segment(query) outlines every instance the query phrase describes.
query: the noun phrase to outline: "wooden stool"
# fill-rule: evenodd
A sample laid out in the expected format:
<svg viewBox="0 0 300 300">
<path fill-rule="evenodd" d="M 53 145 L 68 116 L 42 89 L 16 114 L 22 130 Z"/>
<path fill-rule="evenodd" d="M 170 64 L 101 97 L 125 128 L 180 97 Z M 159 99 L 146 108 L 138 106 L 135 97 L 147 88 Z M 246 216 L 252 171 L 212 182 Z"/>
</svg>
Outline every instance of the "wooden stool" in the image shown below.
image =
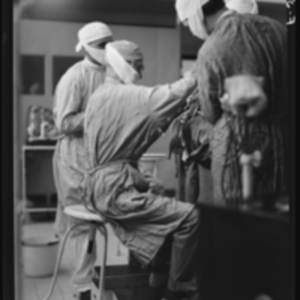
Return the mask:
<svg viewBox="0 0 300 300">
<path fill-rule="evenodd" d="M 84 223 L 86 223 L 91 226 L 91 230 L 95 231 L 97 228 L 102 235 L 103 235 L 104 239 L 104 246 L 103 244 L 104 249 L 102 259 L 102 263 L 101 274 L 99 277 L 99 287 L 98 300 L 102 300 L 104 289 L 104 284 L 106 263 L 107 253 L 108 239 L 107 234 L 106 223 L 103 219 L 98 213 L 89 211 L 84 205 L 72 205 L 64 208 L 64 214 L 83 221 L 72 226 L 66 233 L 62 241 L 57 259 L 54 273 L 50 289 L 47 295 L 43 300 L 49 300 L 53 292 L 57 277 L 58 271 L 61 261 L 66 242 L 68 237 L 73 230 Z M 94 240 L 94 234 L 92 238 Z"/>
</svg>

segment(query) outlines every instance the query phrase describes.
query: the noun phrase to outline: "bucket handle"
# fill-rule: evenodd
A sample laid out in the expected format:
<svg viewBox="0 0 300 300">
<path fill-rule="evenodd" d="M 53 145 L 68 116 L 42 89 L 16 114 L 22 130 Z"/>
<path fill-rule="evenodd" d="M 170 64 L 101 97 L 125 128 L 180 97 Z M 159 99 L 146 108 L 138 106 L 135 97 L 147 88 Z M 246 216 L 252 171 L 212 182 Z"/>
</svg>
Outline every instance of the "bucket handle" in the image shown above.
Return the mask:
<svg viewBox="0 0 300 300">
<path fill-rule="evenodd" d="M 33 244 L 27 243 L 23 241 L 21 243 L 22 246 L 31 246 L 35 247 L 44 246 L 50 246 L 55 245 L 59 243 L 59 240 L 54 240 L 56 241 L 51 241 L 47 243 L 43 244 Z"/>
<path fill-rule="evenodd" d="M 59 240 L 54 240 L 56 241 L 51 241 L 46 244 L 49 246 L 55 245 L 59 243 Z"/>
</svg>

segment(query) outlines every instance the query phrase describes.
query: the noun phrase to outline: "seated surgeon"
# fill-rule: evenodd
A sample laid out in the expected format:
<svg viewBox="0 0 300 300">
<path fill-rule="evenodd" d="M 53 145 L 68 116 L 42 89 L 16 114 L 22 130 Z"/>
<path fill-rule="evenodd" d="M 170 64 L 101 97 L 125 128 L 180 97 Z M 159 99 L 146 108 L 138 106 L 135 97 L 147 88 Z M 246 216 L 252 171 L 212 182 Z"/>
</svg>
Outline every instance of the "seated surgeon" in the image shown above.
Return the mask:
<svg viewBox="0 0 300 300">
<path fill-rule="evenodd" d="M 106 45 L 107 74 L 104 84 L 95 91 L 89 100 L 84 121 L 85 131 L 85 143 L 86 157 L 89 171 L 86 175 L 82 185 L 85 199 L 95 207 L 111 224 L 116 234 L 123 244 L 130 249 L 145 267 L 152 262 L 153 272 L 150 277 L 150 286 L 155 287 L 162 286 L 162 290 L 168 284 L 164 299 L 191 299 L 196 300 L 200 299 L 197 275 L 197 264 L 195 260 L 198 253 L 199 227 L 200 218 L 199 212 L 193 204 L 181 202 L 173 198 L 169 198 L 154 192 L 159 185 L 158 180 L 140 172 L 137 162 L 147 150 L 167 129 L 173 119 L 181 113 L 187 99 L 196 88 L 196 81 L 191 78 L 184 78 L 174 83 L 149 87 L 135 85 L 136 81 L 142 77 L 143 63 L 143 57 L 138 45 L 128 41 L 116 41 Z M 171 261 L 169 269 L 162 270 L 159 255 L 165 240 L 171 236 Z"/>
</svg>

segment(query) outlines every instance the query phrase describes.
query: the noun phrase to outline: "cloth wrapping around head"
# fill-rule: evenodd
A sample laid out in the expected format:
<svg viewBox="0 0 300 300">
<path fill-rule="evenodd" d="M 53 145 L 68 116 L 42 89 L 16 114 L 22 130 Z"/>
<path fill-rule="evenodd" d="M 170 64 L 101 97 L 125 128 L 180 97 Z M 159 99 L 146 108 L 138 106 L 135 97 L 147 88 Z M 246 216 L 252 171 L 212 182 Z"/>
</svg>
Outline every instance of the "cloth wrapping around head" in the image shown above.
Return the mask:
<svg viewBox="0 0 300 300">
<path fill-rule="evenodd" d="M 182 22 L 187 21 L 190 29 L 192 33 L 196 36 L 201 39 L 206 39 L 208 35 L 204 24 L 204 18 L 202 8 L 202 6 L 206 4 L 209 0 L 176 0 L 176 2 L 175 6 L 179 20 Z"/>
<path fill-rule="evenodd" d="M 92 57 L 94 59 L 101 64 L 105 63 L 104 56 L 104 50 L 98 49 L 95 48 L 88 45 L 89 43 L 109 37 L 112 37 L 112 33 L 108 26 L 106 24 L 99 22 L 93 22 L 87 24 L 79 30 L 78 35 L 78 39 L 79 41 L 75 48 L 76 52 L 80 51 L 84 48 Z"/>
<path fill-rule="evenodd" d="M 142 54 L 138 46 L 134 43 L 127 41 L 117 41 L 106 44 L 106 58 L 107 62 L 113 69 L 121 80 L 126 84 L 130 83 L 134 83 L 140 77 L 138 73 L 126 60 L 135 61 L 144 59 L 143 58 Z"/>
<path fill-rule="evenodd" d="M 226 3 L 226 7 L 229 9 L 233 10 L 240 14 L 248 14 L 246 13 L 254 14 L 258 14 L 258 6 L 256 0 L 228 0 Z"/>
</svg>

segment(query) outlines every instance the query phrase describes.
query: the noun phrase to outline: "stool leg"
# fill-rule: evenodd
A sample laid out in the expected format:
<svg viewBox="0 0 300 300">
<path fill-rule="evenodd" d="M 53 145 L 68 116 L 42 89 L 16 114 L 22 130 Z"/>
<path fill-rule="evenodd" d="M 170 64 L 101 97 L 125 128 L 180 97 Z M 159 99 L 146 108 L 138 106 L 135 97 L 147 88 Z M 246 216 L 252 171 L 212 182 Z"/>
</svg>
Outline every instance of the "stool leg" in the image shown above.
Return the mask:
<svg viewBox="0 0 300 300">
<path fill-rule="evenodd" d="M 48 293 L 43 300 L 49 300 L 53 292 L 57 277 L 58 272 L 62 257 L 66 242 L 69 235 L 74 229 L 80 225 L 83 225 L 80 223 L 73 225 L 66 233 L 63 239 L 62 243 L 60 247 L 59 252 L 56 263 L 55 269 L 50 288 Z"/>
<path fill-rule="evenodd" d="M 104 245 L 103 252 L 102 260 L 101 273 L 99 277 L 99 287 L 98 300 L 104 300 L 103 297 L 105 286 L 105 271 L 107 256 L 107 241 L 108 243 L 107 234 L 107 230 L 105 225 L 102 225 L 98 227 L 98 229 L 101 233 L 103 237 L 104 241 Z"/>
<path fill-rule="evenodd" d="M 93 249 L 93 246 L 95 242 L 95 236 L 97 227 L 96 227 L 92 222 L 89 230 L 89 238 L 88 247 L 87 251 L 89 254 L 92 253 Z"/>
</svg>

